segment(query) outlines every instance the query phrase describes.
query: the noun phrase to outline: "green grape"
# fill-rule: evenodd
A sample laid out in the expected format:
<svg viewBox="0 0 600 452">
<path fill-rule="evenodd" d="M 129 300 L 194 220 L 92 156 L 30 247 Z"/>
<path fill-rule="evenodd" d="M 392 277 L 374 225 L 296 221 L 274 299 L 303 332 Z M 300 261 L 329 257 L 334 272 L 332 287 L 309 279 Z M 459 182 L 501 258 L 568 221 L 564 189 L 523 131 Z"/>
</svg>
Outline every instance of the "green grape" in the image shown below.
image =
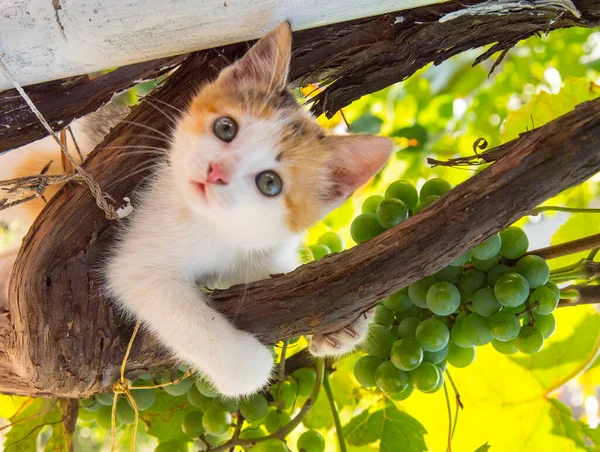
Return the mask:
<svg viewBox="0 0 600 452">
<path fill-rule="evenodd" d="M 399 323 L 398 328 L 398 336 L 402 338 L 414 338 L 416 334 L 416 330 L 418 326 L 421 322 L 418 318 L 414 317 L 409 317 L 404 319 Z"/>
<path fill-rule="evenodd" d="M 440 198 L 440 196 L 434 195 L 430 195 L 423 200 L 415 207 L 414 212 L 417 213 L 423 210 L 436 201 Z"/>
<path fill-rule="evenodd" d="M 401 290 L 390 295 L 382 300 L 382 302 L 387 308 L 397 312 L 405 311 L 413 305 L 413 304 L 408 295 L 408 289 L 406 288 Z"/>
<path fill-rule="evenodd" d="M 214 435 L 207 433 L 203 436 L 204 441 L 208 444 L 214 447 L 222 444 L 227 441 L 232 437 L 233 433 L 233 429 L 229 428 L 226 432 L 220 435 Z"/>
<path fill-rule="evenodd" d="M 476 356 L 476 346 L 461 347 L 451 342 L 449 345 L 447 357 L 446 359 L 448 363 L 454 367 L 458 368 L 462 368 L 467 366 L 471 364 L 474 360 Z"/>
<path fill-rule="evenodd" d="M 468 263 L 470 261 L 471 257 L 471 252 L 467 251 L 452 262 L 448 265 L 455 267 L 461 267 Z"/>
<path fill-rule="evenodd" d="M 442 316 L 447 316 L 455 312 L 459 307 L 461 299 L 460 293 L 457 287 L 450 283 L 444 282 L 440 282 L 431 286 L 427 293 L 426 297 L 427 307 L 435 314 Z"/>
<path fill-rule="evenodd" d="M 289 452 L 289 450 L 285 443 L 281 440 L 276 438 L 272 438 L 262 443 L 260 448 L 261 452 Z"/>
<path fill-rule="evenodd" d="M 382 201 L 378 207 L 376 212 L 376 216 L 379 223 L 384 229 L 388 229 L 400 223 L 408 218 L 408 208 L 403 202 L 395 198 L 389 198 Z"/>
<path fill-rule="evenodd" d="M 405 310 L 400 312 L 396 311 L 396 321 L 399 323 L 403 320 L 407 318 L 413 317 L 418 319 L 421 318 L 422 314 L 422 309 L 415 305 L 414 305 L 411 300 L 411 307 Z"/>
<path fill-rule="evenodd" d="M 491 343 L 495 350 L 500 353 L 508 355 L 513 354 L 519 352 L 515 345 L 515 340 L 505 341 L 500 341 L 494 338 Z"/>
<path fill-rule="evenodd" d="M 311 245 L 308 247 L 311 252 L 313 256 L 314 260 L 316 260 L 320 259 L 329 254 L 331 254 L 331 249 L 327 246 L 323 244 L 314 244 L 316 245 Z"/>
<path fill-rule="evenodd" d="M 471 253 L 474 258 L 481 260 L 486 260 L 491 259 L 497 255 L 500 251 L 502 243 L 501 235 L 497 234 L 494 234 L 471 250 Z"/>
<path fill-rule="evenodd" d="M 446 325 L 441 321 L 435 318 L 430 318 L 420 323 L 416 330 L 416 338 L 424 351 L 436 352 L 444 348 L 447 344 L 449 340 L 449 331 Z"/>
<path fill-rule="evenodd" d="M 104 405 L 99 402 L 98 400 L 91 399 L 88 399 L 80 401 L 80 406 L 84 411 L 91 412 L 95 412 L 99 410 Z"/>
<path fill-rule="evenodd" d="M 374 308 L 374 313 L 373 322 L 377 324 L 381 325 L 389 329 L 393 324 L 395 320 L 395 316 L 393 311 L 389 309 L 383 304 L 379 304 Z"/>
<path fill-rule="evenodd" d="M 196 382 L 196 386 L 200 393 L 207 397 L 212 398 L 213 398 L 219 395 L 218 391 L 213 387 L 211 383 L 206 380 L 202 379 L 198 379 Z"/>
<path fill-rule="evenodd" d="M 443 372 L 437 365 L 436 368 L 437 372 L 438 370 L 438 375 L 439 379 L 437 385 L 432 389 L 428 391 L 423 391 L 426 393 L 434 393 L 438 391 L 443 387 L 445 379 L 444 378 Z"/>
<path fill-rule="evenodd" d="M 427 308 L 427 302 L 426 297 L 430 287 L 436 283 L 434 276 L 429 276 L 415 282 L 408 287 L 408 294 L 412 302 L 417 306 L 421 308 Z"/>
<path fill-rule="evenodd" d="M 298 384 L 298 395 L 304 397 L 309 397 L 312 391 L 316 381 L 316 371 L 311 368 L 304 367 L 296 370 L 290 375 L 297 380 Z"/>
<path fill-rule="evenodd" d="M 265 436 L 266 436 L 266 434 L 262 429 L 258 428 L 247 428 L 243 430 L 242 430 L 239 436 L 240 439 L 250 439 L 261 438 Z"/>
<path fill-rule="evenodd" d="M 463 271 L 462 267 L 452 266 L 448 266 L 433 275 L 438 282 L 447 282 L 453 284 L 457 284 Z"/>
<path fill-rule="evenodd" d="M 400 401 L 405 400 L 413 393 L 414 389 L 414 387 L 409 383 L 404 390 L 398 393 L 390 393 L 385 395 L 392 400 L 396 401 Z"/>
<path fill-rule="evenodd" d="M 556 327 L 556 321 L 553 315 L 554 314 L 544 315 L 537 313 L 534 316 L 536 322 L 535 327 L 542 335 L 545 340 L 552 336 L 555 331 Z"/>
<path fill-rule="evenodd" d="M 423 359 L 423 350 L 415 338 L 403 338 L 393 344 L 390 353 L 391 362 L 399 369 L 405 371 L 409 371 L 414 369 L 419 366 Z"/>
<path fill-rule="evenodd" d="M 285 412 L 279 412 L 276 410 L 269 410 L 265 418 L 264 425 L 268 433 L 271 434 L 273 433 L 283 426 L 288 424 L 292 420 L 289 414 Z"/>
<path fill-rule="evenodd" d="M 521 327 L 518 318 L 512 313 L 501 311 L 491 316 L 490 321 L 490 325 L 491 333 L 494 339 L 505 342 L 515 339 L 518 335 Z"/>
<path fill-rule="evenodd" d="M 409 383 L 408 374 L 395 367 L 391 361 L 385 361 L 376 369 L 376 382 L 379 389 L 386 393 L 397 393 L 403 391 Z"/>
<path fill-rule="evenodd" d="M 122 424 L 127 425 L 132 425 L 135 420 L 135 413 L 132 407 L 127 402 L 126 398 L 122 398 L 118 400 L 116 408 L 116 417 Z"/>
<path fill-rule="evenodd" d="M 251 422 L 263 418 L 267 414 L 268 408 L 268 402 L 266 398 L 261 394 L 256 394 L 244 400 L 240 404 L 240 411 L 244 418 Z"/>
<path fill-rule="evenodd" d="M 452 185 L 444 179 L 440 178 L 434 178 L 425 182 L 420 191 L 420 200 L 422 201 L 428 197 L 433 195 L 437 196 L 441 196 L 447 192 L 452 189 Z"/>
<path fill-rule="evenodd" d="M 376 379 L 375 375 L 376 371 L 379 366 L 383 361 L 382 359 L 375 356 L 366 355 L 359 358 L 356 362 L 354 368 L 354 375 L 356 379 L 362 386 L 367 387 L 372 387 L 376 386 Z"/>
<path fill-rule="evenodd" d="M 191 438 L 197 438 L 203 434 L 204 430 L 202 422 L 203 418 L 203 413 L 199 411 L 192 411 L 187 413 L 184 417 L 182 421 L 182 430 L 185 435 Z"/>
<path fill-rule="evenodd" d="M 445 371 L 447 367 L 447 362 L 448 361 L 444 360 L 441 362 L 436 364 L 436 365 L 442 373 L 442 375 Z"/>
<path fill-rule="evenodd" d="M 154 452 L 188 452 L 188 445 L 179 441 L 172 440 L 174 441 L 169 441 L 160 443 L 154 450 Z"/>
<path fill-rule="evenodd" d="M 193 385 L 187 393 L 187 397 L 190 404 L 195 407 L 205 410 L 212 406 L 212 398 L 207 397 L 201 393 L 198 389 L 196 385 Z"/>
<path fill-rule="evenodd" d="M 94 399 L 101 404 L 107 406 L 112 406 L 113 402 L 114 395 L 112 392 L 111 392 L 96 394 Z"/>
<path fill-rule="evenodd" d="M 410 210 L 414 210 L 417 204 L 419 197 L 416 188 L 408 181 L 404 180 L 400 180 L 394 182 L 387 187 L 385 194 L 385 198 L 395 198 L 401 200 L 406 206 Z"/>
<path fill-rule="evenodd" d="M 371 324 L 366 338 L 362 345 L 363 349 L 370 355 L 376 356 L 382 358 L 386 358 L 389 356 L 389 352 L 395 339 L 389 329 L 381 325 L 375 324 Z"/>
<path fill-rule="evenodd" d="M 511 259 L 517 259 L 526 253 L 529 246 L 528 238 L 524 231 L 520 227 L 511 226 L 500 232 L 500 236 L 502 240 L 502 245 L 499 253 L 506 258 Z"/>
<path fill-rule="evenodd" d="M 96 422 L 98 426 L 105 430 L 110 430 L 112 422 L 112 406 L 103 405 L 100 409 L 96 411 Z M 120 425 L 120 420 L 116 418 L 116 426 Z"/>
<path fill-rule="evenodd" d="M 315 430 L 308 430 L 301 435 L 298 440 L 297 445 L 298 452 L 323 452 L 325 448 L 325 441 L 323 437 L 320 433 Z"/>
<path fill-rule="evenodd" d="M 500 276 L 494 286 L 494 293 L 497 299 L 503 306 L 510 307 L 515 307 L 524 303 L 527 299 L 529 295 L 529 285 L 526 279 L 518 273 L 511 272 Z"/>
<path fill-rule="evenodd" d="M 556 294 L 551 288 L 544 286 L 535 289 L 531 294 L 529 298 L 529 303 L 534 306 L 537 302 L 537 307 L 536 312 L 543 315 L 547 315 L 552 313 L 558 306 L 559 298 Z"/>
<path fill-rule="evenodd" d="M 330 231 L 321 235 L 317 241 L 317 244 L 325 245 L 327 247 L 333 252 L 341 252 L 344 250 L 345 246 L 344 242 L 340 235 L 334 232 Z"/>
<path fill-rule="evenodd" d="M 137 409 L 140 411 L 144 411 L 152 407 L 156 399 L 156 391 L 153 389 L 148 389 L 144 390 L 140 389 L 130 391 L 136 403 Z M 127 401 L 131 407 L 132 405 L 127 397 Z"/>
<path fill-rule="evenodd" d="M 352 239 L 358 244 L 363 243 L 375 237 L 384 231 L 384 229 L 379 223 L 375 214 L 365 213 L 367 214 L 361 214 L 354 219 L 351 225 L 350 232 Z"/>
<path fill-rule="evenodd" d="M 362 206 L 362 213 L 368 213 L 375 214 L 378 207 L 382 200 L 383 202 L 384 197 L 380 195 L 375 195 L 368 197 L 364 202 Z"/>
<path fill-rule="evenodd" d="M 525 277 L 529 284 L 529 288 L 534 289 L 542 286 L 548 282 L 550 274 L 550 270 L 546 261 L 541 257 L 534 255 L 528 255 L 521 258 L 515 265 L 515 271 Z"/>
<path fill-rule="evenodd" d="M 395 324 L 390 327 L 390 331 L 395 340 L 399 338 L 399 334 L 398 330 L 399 326 L 398 324 Z"/>
<path fill-rule="evenodd" d="M 490 287 L 484 287 L 476 292 L 473 296 L 473 308 L 476 313 L 484 317 L 489 317 L 498 312 L 503 306 L 499 303 L 494 294 L 494 290 Z"/>
<path fill-rule="evenodd" d="M 191 387 L 193 383 L 191 378 L 186 378 L 182 380 L 176 384 L 170 384 L 171 380 L 170 376 L 166 376 L 161 379 L 161 384 L 166 384 L 168 385 L 161 388 L 168 394 L 172 396 L 180 396 L 186 394 Z M 179 374 L 177 378 L 182 377 Z"/>
<path fill-rule="evenodd" d="M 96 416 L 96 412 L 87 410 L 84 407 L 80 406 L 80 408 L 81 408 L 78 413 L 78 420 L 87 421 L 91 421 L 95 420 Z M 104 405 L 98 404 L 100 408 Z"/>
<path fill-rule="evenodd" d="M 548 288 L 553 291 L 554 294 L 555 292 L 555 296 L 560 299 L 560 290 L 557 285 L 553 282 L 552 281 L 548 281 L 544 286 L 544 287 Z"/>
<path fill-rule="evenodd" d="M 473 345 L 484 345 L 490 342 L 492 338 L 489 322 L 489 319 L 482 316 L 476 313 L 471 313 L 461 322 L 461 329 L 468 341 Z"/>
<path fill-rule="evenodd" d="M 232 415 L 226 410 L 221 408 L 213 407 L 205 411 L 202 420 L 202 425 L 205 431 L 210 434 L 216 436 L 223 435 L 229 428 L 232 422 Z"/>
<path fill-rule="evenodd" d="M 438 384 L 440 379 L 440 371 L 434 364 L 427 362 L 422 362 L 420 366 L 413 370 L 409 374 L 411 383 L 413 387 L 423 392 L 426 392 L 434 390 Z"/>
<path fill-rule="evenodd" d="M 438 364 L 445 360 L 448 352 L 448 348 L 450 343 L 450 341 L 445 347 L 440 350 L 436 352 L 424 352 L 423 355 L 423 361 L 432 362 L 430 363 Z"/>
<path fill-rule="evenodd" d="M 457 321 L 452 328 L 451 333 L 451 341 L 457 345 L 464 348 L 469 347 L 473 345 L 470 339 L 462 330 L 462 322 Z"/>
<path fill-rule="evenodd" d="M 490 270 L 498 264 L 499 260 L 499 256 L 497 255 L 489 259 L 481 260 L 474 257 L 471 258 L 471 261 L 474 267 L 482 271 L 486 272 Z"/>
<path fill-rule="evenodd" d="M 500 276 L 507 273 L 511 272 L 511 268 L 504 264 L 499 264 L 490 269 L 487 274 L 487 284 L 493 287 Z"/>
<path fill-rule="evenodd" d="M 463 272 L 461 276 L 458 284 L 458 288 L 462 290 L 469 297 L 479 290 L 487 286 L 487 277 L 485 273 L 480 270 L 472 268 Z"/>
<path fill-rule="evenodd" d="M 526 310 L 527 308 L 527 303 L 523 303 L 515 307 L 508 307 L 504 306 L 502 309 L 502 312 L 508 312 L 514 314 L 519 314 Z"/>
<path fill-rule="evenodd" d="M 538 330 L 530 326 L 526 325 L 521 328 L 521 330 L 515 341 L 516 348 L 522 353 L 527 354 L 532 354 L 538 352 L 542 348 L 544 343 L 544 339 L 542 333 Z"/>
<path fill-rule="evenodd" d="M 295 382 L 285 381 L 281 388 L 280 399 L 283 405 L 283 409 L 290 409 L 294 406 L 298 390 L 298 384 Z M 277 386 L 271 386 L 271 393 L 275 399 L 277 393 Z"/>
<path fill-rule="evenodd" d="M 239 403 L 235 400 L 231 398 L 225 398 L 221 396 L 212 399 L 212 406 L 224 409 L 232 414 L 238 411 L 239 407 Z"/>
</svg>

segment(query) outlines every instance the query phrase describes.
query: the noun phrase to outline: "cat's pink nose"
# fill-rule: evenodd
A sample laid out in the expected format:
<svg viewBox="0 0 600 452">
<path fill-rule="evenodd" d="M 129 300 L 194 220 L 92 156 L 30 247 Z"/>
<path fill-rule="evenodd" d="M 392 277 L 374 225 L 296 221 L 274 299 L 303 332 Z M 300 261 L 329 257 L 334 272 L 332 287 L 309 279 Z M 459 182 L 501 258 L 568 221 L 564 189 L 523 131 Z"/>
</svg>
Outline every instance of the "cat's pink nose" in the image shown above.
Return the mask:
<svg viewBox="0 0 600 452">
<path fill-rule="evenodd" d="M 218 163 L 211 162 L 208 167 L 207 183 L 210 183 L 220 185 L 227 185 L 229 182 L 229 175 L 223 165 Z"/>
</svg>

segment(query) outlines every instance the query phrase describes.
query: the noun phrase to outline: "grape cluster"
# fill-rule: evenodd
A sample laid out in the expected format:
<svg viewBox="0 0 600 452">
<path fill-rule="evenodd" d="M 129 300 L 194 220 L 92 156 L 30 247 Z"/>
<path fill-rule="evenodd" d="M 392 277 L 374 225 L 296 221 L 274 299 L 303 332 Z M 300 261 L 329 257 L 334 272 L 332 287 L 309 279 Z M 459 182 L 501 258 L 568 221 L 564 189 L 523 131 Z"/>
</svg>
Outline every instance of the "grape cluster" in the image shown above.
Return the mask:
<svg viewBox="0 0 600 452">
<path fill-rule="evenodd" d="M 558 286 L 549 280 L 550 272 L 546 260 L 534 255 L 525 255 L 529 244 L 525 232 L 517 227 L 508 227 L 499 234 L 495 234 L 435 274 L 424 278 L 385 298 L 375 309 L 374 321 L 362 349 L 367 353 L 355 363 L 354 374 L 358 382 L 365 387 L 376 387 L 395 400 L 405 400 L 415 389 L 427 393 L 437 392 L 444 384 L 444 371 L 447 365 L 462 368 L 472 363 L 476 355 L 476 347 L 491 343 L 496 350 L 503 354 L 522 353 L 530 354 L 538 352 L 555 330 L 555 320 L 552 313 L 557 306 L 560 296 Z M 351 227 L 351 235 L 357 243 L 365 242 L 431 204 L 452 187 L 444 179 L 433 179 L 425 182 L 418 196 L 416 188 L 406 181 L 396 181 L 387 188 L 384 197 L 376 195 L 366 199 L 362 207 L 362 214 L 355 218 Z"/>
<path fill-rule="evenodd" d="M 242 428 L 239 434 L 240 439 L 261 438 L 273 433 L 291 421 L 291 415 L 310 395 L 316 380 L 316 371 L 311 368 L 300 368 L 292 373 L 279 388 L 277 384 L 273 385 L 267 393 L 261 393 L 238 401 L 222 398 L 206 380 L 189 377 L 177 383 L 150 389 L 136 389 L 131 391 L 142 419 L 146 411 L 153 411 L 160 390 L 184 403 L 186 398 L 189 405 L 181 422 L 183 437 L 194 442 L 194 450 L 202 450 L 220 445 L 231 439 L 234 431 L 234 426 L 242 421 Z M 80 418 L 110 432 L 111 426 L 113 393 L 103 393 L 81 402 Z M 319 432 L 311 429 L 304 432 L 298 439 L 297 448 L 298 452 L 324 452 L 325 441 Z M 116 426 L 120 428 L 133 424 L 135 416 L 132 406 L 124 396 L 118 400 L 116 411 Z M 258 443 L 246 450 L 254 452 L 289 452 L 289 448 L 284 441 L 275 438 Z M 186 441 L 169 440 L 161 443 L 156 447 L 155 452 L 176 452 L 189 450 Z M 171 377 L 167 376 L 154 381 L 149 374 L 145 374 L 132 383 L 134 387 L 149 385 L 171 383 Z M 184 374 L 180 370 L 179 377 Z"/>
</svg>

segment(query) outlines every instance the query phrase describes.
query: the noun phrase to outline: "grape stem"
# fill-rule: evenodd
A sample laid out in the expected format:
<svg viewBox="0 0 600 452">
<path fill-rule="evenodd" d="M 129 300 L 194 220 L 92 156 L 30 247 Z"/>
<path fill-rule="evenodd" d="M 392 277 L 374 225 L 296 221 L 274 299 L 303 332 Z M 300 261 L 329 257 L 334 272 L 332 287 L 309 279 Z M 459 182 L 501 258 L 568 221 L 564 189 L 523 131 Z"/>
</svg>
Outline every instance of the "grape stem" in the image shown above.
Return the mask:
<svg viewBox="0 0 600 452">
<path fill-rule="evenodd" d="M 344 437 L 341 423 L 331 387 L 329 379 L 330 372 L 326 369 L 325 372 L 323 382 L 323 386 L 328 400 L 334 422 L 339 445 L 340 452 L 347 452 L 347 448 Z"/>
<path fill-rule="evenodd" d="M 457 405 L 460 409 L 464 409 L 464 405 L 462 403 L 459 391 L 458 390 L 455 383 L 452 378 L 450 373 L 448 369 L 447 368 L 445 372 L 450 382 L 452 387 L 455 394 L 456 401 Z"/>
<path fill-rule="evenodd" d="M 287 350 L 289 343 L 289 338 L 283 341 L 279 365 L 279 379 L 276 396 L 277 396 L 277 411 L 280 412 L 283 410 L 284 406 L 281 396 L 282 387 L 286 377 L 285 371 L 286 357 Z"/>
<path fill-rule="evenodd" d="M 316 362 L 316 371 L 317 375 L 316 380 L 310 395 L 302 407 L 299 413 L 288 423 L 272 434 L 261 438 L 237 439 L 232 439 L 217 447 L 209 449 L 212 452 L 222 452 L 237 446 L 248 447 L 272 439 L 280 439 L 282 440 L 298 426 L 312 407 L 318 396 L 324 379 L 325 365 L 323 359 Z"/>
<path fill-rule="evenodd" d="M 453 427 L 452 416 L 450 402 L 448 393 L 447 384 L 445 381 L 443 386 L 446 402 L 447 409 L 448 413 L 448 419 L 449 423 L 448 428 L 448 435 L 447 452 L 452 452 L 452 447 Z"/>
<path fill-rule="evenodd" d="M 531 216 L 536 216 L 543 212 L 550 211 L 564 212 L 575 213 L 600 213 L 600 208 L 573 208 L 558 206 L 539 206 L 531 211 L 529 214 Z"/>
<path fill-rule="evenodd" d="M 578 263 L 572 266 L 564 267 L 551 274 L 551 280 L 556 283 L 557 283 L 575 280 L 588 280 L 596 278 L 600 275 L 600 263 L 595 262 L 585 259 L 581 259 Z"/>
<path fill-rule="evenodd" d="M 558 306 L 563 307 L 591 304 L 600 304 L 600 286 L 596 285 L 571 285 L 562 290 L 561 291 L 561 299 Z M 563 298 L 563 294 L 567 296 Z"/>
</svg>

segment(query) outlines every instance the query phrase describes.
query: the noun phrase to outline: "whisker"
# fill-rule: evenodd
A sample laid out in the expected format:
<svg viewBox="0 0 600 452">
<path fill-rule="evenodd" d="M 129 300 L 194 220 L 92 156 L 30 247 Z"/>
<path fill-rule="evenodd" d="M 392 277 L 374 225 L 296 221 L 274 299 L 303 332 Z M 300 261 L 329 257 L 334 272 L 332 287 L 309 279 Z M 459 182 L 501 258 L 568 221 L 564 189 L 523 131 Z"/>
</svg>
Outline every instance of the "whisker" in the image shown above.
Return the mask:
<svg viewBox="0 0 600 452">
<path fill-rule="evenodd" d="M 149 165 L 136 171 L 127 174 L 127 175 L 112 182 L 106 186 L 106 189 L 109 189 L 115 185 L 127 179 L 136 175 L 144 172 L 149 171 L 156 167 L 161 162 L 156 162 L 154 163 Z M 146 164 L 149 162 L 143 162 Z"/>
<path fill-rule="evenodd" d="M 165 154 L 164 152 L 152 151 L 130 151 L 123 153 L 116 156 L 116 158 L 131 157 L 129 156 L 138 155 L 147 155 L 164 156 Z"/>
<path fill-rule="evenodd" d="M 161 114 L 167 119 L 173 122 L 174 124 L 178 119 L 178 118 L 171 114 L 166 113 L 165 111 L 160 108 L 155 104 L 147 98 L 144 101 L 147 103 L 154 109 Z"/>
<path fill-rule="evenodd" d="M 137 122 L 125 120 L 120 121 L 123 123 L 129 124 L 143 128 L 149 130 L 158 134 L 166 139 L 170 140 L 170 137 L 164 133 L 157 129 Z"/>
<path fill-rule="evenodd" d="M 171 139 L 166 139 L 155 135 L 139 134 L 131 134 L 132 137 L 148 138 L 150 139 L 157 140 L 165 142 L 169 144 L 171 143 Z"/>
<path fill-rule="evenodd" d="M 153 101 L 171 108 L 177 111 L 182 114 L 184 114 L 184 111 L 172 105 L 167 102 L 161 100 L 154 97 L 151 97 L 151 98 Z M 143 99 L 149 99 L 150 97 L 151 96 L 147 96 Z"/>
</svg>

